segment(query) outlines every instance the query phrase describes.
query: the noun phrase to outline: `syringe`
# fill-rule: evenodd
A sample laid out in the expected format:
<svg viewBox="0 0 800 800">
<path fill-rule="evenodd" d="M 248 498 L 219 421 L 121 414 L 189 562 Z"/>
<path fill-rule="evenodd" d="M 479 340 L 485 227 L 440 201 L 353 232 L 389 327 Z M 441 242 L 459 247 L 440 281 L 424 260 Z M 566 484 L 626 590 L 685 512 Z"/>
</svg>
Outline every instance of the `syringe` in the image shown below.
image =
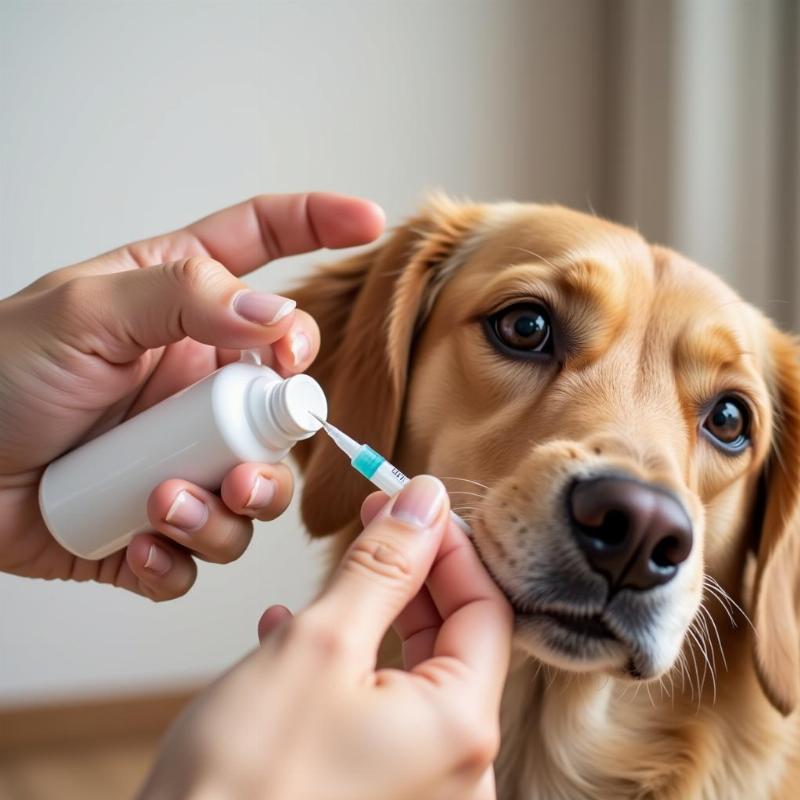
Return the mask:
<svg viewBox="0 0 800 800">
<path fill-rule="evenodd" d="M 374 485 L 391 497 L 402 489 L 409 479 L 406 475 L 376 451 L 366 444 L 360 444 L 333 425 L 312 413 L 321 424 L 331 439 L 350 459 L 351 465 Z M 450 515 L 453 520 L 468 536 L 472 535 L 471 528 L 461 517 L 451 511 Z"/>
</svg>

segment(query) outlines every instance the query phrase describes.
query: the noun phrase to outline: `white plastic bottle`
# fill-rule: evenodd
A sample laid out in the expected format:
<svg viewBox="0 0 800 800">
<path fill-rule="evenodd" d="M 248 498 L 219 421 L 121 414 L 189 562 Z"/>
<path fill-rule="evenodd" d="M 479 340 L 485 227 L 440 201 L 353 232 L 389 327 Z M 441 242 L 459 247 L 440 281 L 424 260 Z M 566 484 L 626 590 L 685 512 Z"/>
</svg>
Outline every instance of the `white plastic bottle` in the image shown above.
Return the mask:
<svg viewBox="0 0 800 800">
<path fill-rule="evenodd" d="M 185 479 L 213 491 L 218 489 L 226 473 L 240 462 L 278 463 L 297 441 L 311 437 L 321 426 L 312 413 L 325 420 L 328 404 L 320 386 L 310 376 L 298 375 L 284 380 L 270 368 L 242 361 L 228 365 L 51 463 L 44 472 L 39 489 L 40 508 L 49 531 L 70 553 L 90 559 L 100 559 L 126 546 L 134 535 L 151 529 L 146 512 L 147 497 L 160 482 L 172 478 Z"/>
</svg>

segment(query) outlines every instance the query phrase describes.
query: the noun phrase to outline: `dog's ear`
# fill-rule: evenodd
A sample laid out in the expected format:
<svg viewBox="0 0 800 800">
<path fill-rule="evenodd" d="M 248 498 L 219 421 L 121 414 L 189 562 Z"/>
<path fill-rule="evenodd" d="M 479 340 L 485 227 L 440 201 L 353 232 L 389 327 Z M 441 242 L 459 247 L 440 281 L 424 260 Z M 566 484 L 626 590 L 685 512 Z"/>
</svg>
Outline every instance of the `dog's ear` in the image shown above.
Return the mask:
<svg viewBox="0 0 800 800">
<path fill-rule="evenodd" d="M 483 214 L 481 206 L 455 203 L 442 196 L 431 200 L 419 215 L 394 231 L 383 244 L 335 266 L 320 270 L 291 294 L 301 308 L 313 315 L 321 329 L 321 349 L 318 357 L 308 372 L 321 383 L 329 400 L 329 421 L 357 440 L 365 441 L 388 458 L 392 458 L 404 404 L 407 372 L 415 332 L 439 285 L 449 272 L 459 247 L 476 227 Z M 323 535 L 335 532 L 358 517 L 360 505 L 371 486 L 346 465 L 343 454 L 322 433 L 294 448 L 306 482 L 301 505 L 303 520 L 312 535 Z"/>
<path fill-rule="evenodd" d="M 753 592 L 753 622 L 755 629 L 755 664 L 760 683 L 770 702 L 784 715 L 791 713 L 800 701 L 800 523 L 800 383 L 800 345 L 790 337 L 771 328 L 769 346 L 771 366 L 770 382 L 774 415 L 772 451 L 768 458 L 764 476 L 763 512 Z"/>
</svg>

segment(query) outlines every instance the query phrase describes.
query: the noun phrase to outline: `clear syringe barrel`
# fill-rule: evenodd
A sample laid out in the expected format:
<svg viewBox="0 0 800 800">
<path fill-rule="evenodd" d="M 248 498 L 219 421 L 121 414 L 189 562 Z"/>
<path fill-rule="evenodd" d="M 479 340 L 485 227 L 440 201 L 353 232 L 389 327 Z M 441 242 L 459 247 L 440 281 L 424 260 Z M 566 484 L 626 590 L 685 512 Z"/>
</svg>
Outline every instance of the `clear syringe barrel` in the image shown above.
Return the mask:
<svg viewBox="0 0 800 800">
<path fill-rule="evenodd" d="M 391 497 L 395 494 L 408 482 L 409 478 L 368 445 L 362 445 L 351 461 L 352 466 L 366 478 Z"/>
<path fill-rule="evenodd" d="M 330 424 L 320 420 L 335 443 L 346 453 L 351 456 L 351 464 L 358 472 L 391 497 L 398 493 L 409 480 L 407 476 L 389 462 L 380 454 L 366 444 L 360 445 Z M 451 510 L 450 517 L 468 536 L 472 537 L 472 532 L 468 524 L 457 514 Z"/>
</svg>

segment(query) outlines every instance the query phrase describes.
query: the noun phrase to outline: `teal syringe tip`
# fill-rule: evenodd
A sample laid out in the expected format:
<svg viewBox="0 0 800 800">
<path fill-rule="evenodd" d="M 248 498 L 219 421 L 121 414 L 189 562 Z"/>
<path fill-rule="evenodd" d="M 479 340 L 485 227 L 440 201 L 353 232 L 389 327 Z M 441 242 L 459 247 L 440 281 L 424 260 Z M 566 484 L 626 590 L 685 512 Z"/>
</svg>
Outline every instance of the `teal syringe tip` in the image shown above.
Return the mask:
<svg viewBox="0 0 800 800">
<path fill-rule="evenodd" d="M 380 466 L 386 459 L 368 445 L 364 444 L 356 455 L 351 460 L 352 466 L 366 478 L 371 479 Z"/>
<path fill-rule="evenodd" d="M 360 444 L 321 417 L 309 412 L 319 421 L 327 434 L 331 437 L 335 444 L 349 456 L 353 467 L 369 481 L 385 460 L 383 456 L 366 444 Z"/>
</svg>

